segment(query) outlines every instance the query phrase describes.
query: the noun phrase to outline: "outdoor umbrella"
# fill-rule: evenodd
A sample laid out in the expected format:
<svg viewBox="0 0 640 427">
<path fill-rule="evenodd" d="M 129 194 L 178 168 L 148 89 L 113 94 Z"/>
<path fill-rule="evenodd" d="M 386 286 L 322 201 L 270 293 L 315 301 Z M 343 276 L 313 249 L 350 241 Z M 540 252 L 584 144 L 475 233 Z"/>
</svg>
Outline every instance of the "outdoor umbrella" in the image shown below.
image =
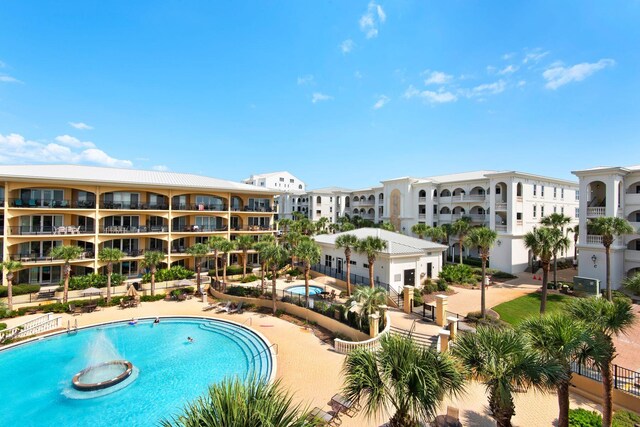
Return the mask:
<svg viewBox="0 0 640 427">
<path fill-rule="evenodd" d="M 81 294 L 84 296 L 88 296 L 101 295 L 102 291 L 99 289 L 95 287 L 91 287 L 82 291 Z"/>
<path fill-rule="evenodd" d="M 126 296 L 131 297 L 137 297 L 138 295 L 138 293 L 133 285 L 131 284 L 128 289 L 126 295 Z"/>
</svg>

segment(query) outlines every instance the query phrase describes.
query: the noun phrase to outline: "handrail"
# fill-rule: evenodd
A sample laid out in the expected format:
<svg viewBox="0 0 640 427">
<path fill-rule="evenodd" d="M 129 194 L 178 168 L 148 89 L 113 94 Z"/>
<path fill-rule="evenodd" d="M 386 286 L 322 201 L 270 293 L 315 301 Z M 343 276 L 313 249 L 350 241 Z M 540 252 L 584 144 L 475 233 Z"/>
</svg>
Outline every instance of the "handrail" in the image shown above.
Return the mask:
<svg viewBox="0 0 640 427">
<path fill-rule="evenodd" d="M 43 315 L 30 320 L 21 324 L 15 326 L 9 329 L 4 330 L 0 332 L 0 340 L 4 340 L 8 336 L 14 334 L 18 334 L 22 331 L 27 330 L 45 323 L 51 319 L 54 313 L 47 313 Z"/>
<path fill-rule="evenodd" d="M 252 326 L 252 317 L 248 317 L 250 318 L 245 319 L 245 321 L 241 323 L 241 326 L 243 326 L 248 322 L 249 322 L 249 326 Z M 236 329 L 236 330 L 232 332 L 231 336 L 233 336 L 240 331 L 240 329 Z"/>
<path fill-rule="evenodd" d="M 357 349 L 363 349 L 371 351 L 376 351 L 379 347 L 379 341 L 384 335 L 388 334 L 391 328 L 391 318 L 388 312 L 385 315 L 386 324 L 383 331 L 375 337 L 371 338 L 367 340 L 358 342 L 346 341 L 336 338 L 334 341 L 334 348 L 338 353 L 347 354 Z"/>
<path fill-rule="evenodd" d="M 47 315 L 38 318 L 0 333 L 0 340 L 3 341 L 7 339 L 21 338 L 55 329 L 61 327 L 62 316 L 51 318 L 52 313 L 47 313 Z M 41 321 L 45 316 L 48 319 L 34 324 L 35 320 Z M 31 326 L 24 327 L 32 322 Z"/>
<path fill-rule="evenodd" d="M 252 363 L 255 358 L 273 347 L 276 349 L 275 354 L 278 355 L 278 344 L 276 343 L 274 343 L 262 350 L 253 356 Z"/>
</svg>

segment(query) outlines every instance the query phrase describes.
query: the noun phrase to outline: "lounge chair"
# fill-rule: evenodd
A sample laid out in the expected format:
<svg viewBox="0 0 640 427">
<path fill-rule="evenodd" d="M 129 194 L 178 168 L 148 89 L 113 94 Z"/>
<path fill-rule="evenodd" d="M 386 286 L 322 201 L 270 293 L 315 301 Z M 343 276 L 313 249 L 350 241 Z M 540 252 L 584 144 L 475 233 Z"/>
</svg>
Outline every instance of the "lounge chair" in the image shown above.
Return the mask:
<svg viewBox="0 0 640 427">
<path fill-rule="evenodd" d="M 339 408 L 338 411 L 343 413 L 352 418 L 360 408 L 359 406 L 342 395 L 338 393 L 334 395 L 331 399 L 331 404 L 335 405 Z"/>
<path fill-rule="evenodd" d="M 229 312 L 229 311 L 231 308 L 231 301 L 228 301 L 224 306 L 217 309 L 216 312 L 216 313 Z"/>
<path fill-rule="evenodd" d="M 228 311 L 229 314 L 233 314 L 236 313 L 241 314 L 243 311 L 242 307 L 243 305 L 243 301 L 240 301 L 236 307 L 229 310 Z"/>
<path fill-rule="evenodd" d="M 452 406 L 447 406 L 447 411 L 446 418 L 449 425 L 461 426 L 462 424 L 460 423 L 459 416 L 459 408 L 451 407 Z"/>
<path fill-rule="evenodd" d="M 342 421 L 340 420 L 338 411 L 331 414 L 317 407 L 315 407 L 309 414 L 309 418 L 317 420 L 322 423 L 321 425 L 338 427 Z"/>
<path fill-rule="evenodd" d="M 209 311 L 214 309 L 223 307 L 225 303 L 221 302 L 220 302 L 213 304 L 214 303 L 210 303 L 201 310 L 205 311 Z"/>
<path fill-rule="evenodd" d="M 75 316 L 76 315 L 81 315 L 83 311 L 82 312 L 82 307 L 77 306 L 74 304 L 69 304 L 69 310 L 68 308 L 69 313 L 70 313 Z"/>
</svg>

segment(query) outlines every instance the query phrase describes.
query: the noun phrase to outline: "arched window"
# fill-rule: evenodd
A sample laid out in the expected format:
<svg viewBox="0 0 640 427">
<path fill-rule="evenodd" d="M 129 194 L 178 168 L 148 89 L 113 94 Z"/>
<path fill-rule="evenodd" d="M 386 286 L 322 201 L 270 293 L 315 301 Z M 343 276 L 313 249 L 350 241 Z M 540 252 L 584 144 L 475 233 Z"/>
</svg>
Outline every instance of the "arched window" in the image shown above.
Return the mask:
<svg viewBox="0 0 640 427">
<path fill-rule="evenodd" d="M 384 199 L 384 195 L 385 194 L 381 193 L 379 195 L 379 200 L 381 203 Z"/>
<path fill-rule="evenodd" d="M 316 201 L 317 204 L 321 204 L 321 198 L 322 200 L 321 196 L 317 196 Z"/>
<path fill-rule="evenodd" d="M 424 190 L 420 190 L 419 193 L 419 197 L 422 198 L 426 197 L 426 191 Z"/>
</svg>

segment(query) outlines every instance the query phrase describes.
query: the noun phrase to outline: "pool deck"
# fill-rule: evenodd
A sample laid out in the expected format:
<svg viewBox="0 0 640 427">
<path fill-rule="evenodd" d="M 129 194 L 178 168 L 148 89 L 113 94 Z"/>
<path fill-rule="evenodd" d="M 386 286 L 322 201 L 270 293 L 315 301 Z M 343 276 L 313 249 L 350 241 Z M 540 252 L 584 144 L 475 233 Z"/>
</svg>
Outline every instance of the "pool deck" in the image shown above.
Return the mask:
<svg viewBox="0 0 640 427">
<path fill-rule="evenodd" d="M 121 309 L 116 307 L 104 308 L 96 312 L 75 316 L 63 314 L 63 322 L 66 326 L 68 319 L 72 324 L 77 320 L 79 326 L 86 326 L 99 323 L 145 317 L 186 315 L 231 320 L 240 323 L 247 322 L 247 326 L 263 334 L 270 342 L 278 344 L 277 369 L 276 376 L 295 396 L 295 400 L 311 407 L 317 406 L 328 411 L 330 398 L 341 389 L 342 377 L 341 372 L 344 356 L 333 351 L 332 347 L 315 336 L 312 331 L 272 316 L 253 312 L 245 312 L 241 314 L 217 314 L 210 311 L 202 312 L 204 304 L 196 298 L 182 302 L 164 301 L 142 303 L 138 308 Z M 516 395 L 516 414 L 513 420 L 515 426 L 534 426 L 551 425 L 557 417 L 557 403 L 555 394 L 542 394 L 530 392 Z M 485 389 L 477 383 L 469 383 L 465 394 L 457 399 L 447 399 L 443 404 L 440 413 L 444 413 L 448 404 L 460 408 L 463 425 L 482 426 L 494 426 L 487 407 Z M 384 425 L 384 420 L 367 420 L 362 413 L 353 418 L 343 416 L 342 426 L 348 427 L 375 426 Z M 597 405 L 578 396 L 572 395 L 571 406 L 597 409 Z M 19 320 L 24 322 L 25 316 Z"/>
</svg>

